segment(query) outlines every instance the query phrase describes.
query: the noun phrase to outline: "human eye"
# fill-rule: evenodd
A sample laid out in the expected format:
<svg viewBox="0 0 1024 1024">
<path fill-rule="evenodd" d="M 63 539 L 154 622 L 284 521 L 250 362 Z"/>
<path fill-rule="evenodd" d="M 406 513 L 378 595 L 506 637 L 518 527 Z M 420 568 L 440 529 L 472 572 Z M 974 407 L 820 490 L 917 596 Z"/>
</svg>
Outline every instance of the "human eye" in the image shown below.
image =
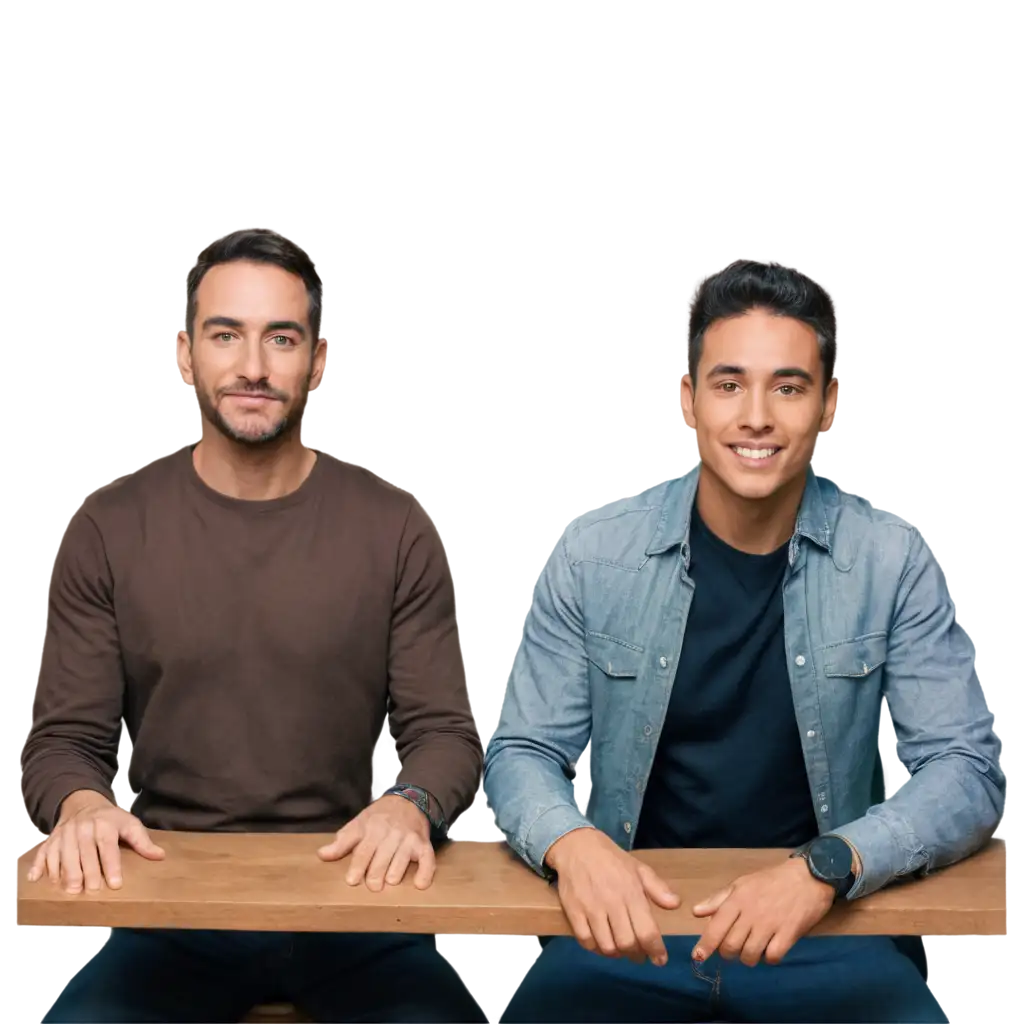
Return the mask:
<svg viewBox="0 0 1024 1024">
<path fill-rule="evenodd" d="M 270 339 L 275 347 L 292 347 L 297 343 L 290 336 L 284 335 L 275 335 Z"/>
</svg>

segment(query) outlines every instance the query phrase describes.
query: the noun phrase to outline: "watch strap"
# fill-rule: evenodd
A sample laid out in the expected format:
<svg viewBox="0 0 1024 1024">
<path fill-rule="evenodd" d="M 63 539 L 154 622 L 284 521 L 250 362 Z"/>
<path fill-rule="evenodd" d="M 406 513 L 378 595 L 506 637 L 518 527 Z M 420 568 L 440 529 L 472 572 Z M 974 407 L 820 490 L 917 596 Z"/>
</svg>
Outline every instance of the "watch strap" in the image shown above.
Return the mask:
<svg viewBox="0 0 1024 1024">
<path fill-rule="evenodd" d="M 432 839 L 446 839 L 448 827 L 439 803 L 426 789 L 410 784 L 396 784 L 385 791 L 384 795 L 395 795 L 403 798 L 416 805 L 427 818 L 430 824 Z"/>
</svg>

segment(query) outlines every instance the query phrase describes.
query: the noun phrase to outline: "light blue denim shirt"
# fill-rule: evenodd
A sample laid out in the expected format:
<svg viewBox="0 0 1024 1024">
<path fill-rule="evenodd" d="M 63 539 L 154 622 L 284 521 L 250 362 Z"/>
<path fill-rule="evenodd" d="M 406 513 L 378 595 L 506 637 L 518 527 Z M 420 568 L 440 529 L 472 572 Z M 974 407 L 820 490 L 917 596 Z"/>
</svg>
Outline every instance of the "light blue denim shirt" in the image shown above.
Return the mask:
<svg viewBox="0 0 1024 1024">
<path fill-rule="evenodd" d="M 848 898 L 870 894 L 897 877 L 930 871 L 965 857 L 987 843 L 1002 817 L 1006 782 L 998 764 L 1001 747 L 974 668 L 974 646 L 958 623 L 941 568 L 916 529 L 809 471 L 783 583 L 786 650 L 793 700 L 819 832 L 844 835 L 861 855 L 862 874 Z M 624 849 L 631 849 L 682 646 L 694 585 L 688 574 L 690 518 L 700 467 L 685 476 L 582 516 L 567 528 L 538 581 L 508 685 L 500 722 L 486 754 L 483 787 L 511 847 L 537 871 L 547 875 L 543 856 L 558 838 L 577 827 L 597 826 Z M 898 741 L 898 755 L 912 776 L 891 798 L 884 800 L 877 732 L 883 695 L 888 702 Z M 576 762 L 590 741 L 592 790 L 586 817 L 577 808 L 573 788 Z"/>
</svg>

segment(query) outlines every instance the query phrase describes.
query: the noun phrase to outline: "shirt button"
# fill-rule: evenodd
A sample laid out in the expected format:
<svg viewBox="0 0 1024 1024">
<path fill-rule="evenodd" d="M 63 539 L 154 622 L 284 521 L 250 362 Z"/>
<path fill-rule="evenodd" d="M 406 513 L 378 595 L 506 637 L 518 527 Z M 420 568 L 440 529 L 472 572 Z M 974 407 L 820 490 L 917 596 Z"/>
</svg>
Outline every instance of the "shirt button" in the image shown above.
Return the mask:
<svg viewBox="0 0 1024 1024">
<path fill-rule="evenodd" d="M 814 738 L 816 734 L 814 730 L 808 730 L 806 734 L 808 738 Z"/>
<path fill-rule="evenodd" d="M 625 831 L 627 834 L 631 832 L 631 823 L 628 821 L 626 821 L 623 826 Z"/>
<path fill-rule="evenodd" d="M 663 656 L 659 659 L 659 663 L 662 668 L 667 668 L 668 664 L 668 661 L 666 657 Z"/>
<path fill-rule="evenodd" d="M 826 812 L 830 809 L 829 808 L 827 804 L 823 804 L 822 806 L 821 804 L 821 810 L 824 814 Z"/>
<path fill-rule="evenodd" d="M 650 736 L 652 733 L 652 727 L 646 724 L 643 730 L 645 736 Z"/>
<path fill-rule="evenodd" d="M 798 667 L 803 667 L 806 662 L 805 656 L 801 654 L 796 656 L 795 662 Z"/>
</svg>

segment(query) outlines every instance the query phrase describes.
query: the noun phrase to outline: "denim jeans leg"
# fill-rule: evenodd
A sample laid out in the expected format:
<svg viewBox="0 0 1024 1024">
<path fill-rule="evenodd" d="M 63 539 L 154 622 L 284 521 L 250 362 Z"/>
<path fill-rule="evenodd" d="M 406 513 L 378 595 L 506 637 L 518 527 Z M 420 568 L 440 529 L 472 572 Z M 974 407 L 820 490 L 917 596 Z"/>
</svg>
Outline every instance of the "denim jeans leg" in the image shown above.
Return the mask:
<svg viewBox="0 0 1024 1024">
<path fill-rule="evenodd" d="M 44 1024 L 60 1022 L 237 1022 L 251 1006 L 265 998 L 264 987 L 268 980 L 259 965 L 267 941 L 247 933 L 146 929 L 114 929 L 106 944 L 67 985 L 44 1019 Z"/>
<path fill-rule="evenodd" d="M 285 972 L 287 997 L 308 1016 L 323 1021 L 423 1022 L 444 1021 L 453 1024 L 487 1024 L 485 1015 L 448 961 L 437 951 L 434 936 L 396 933 L 308 933 L 294 935 L 289 964 Z"/>
<path fill-rule="evenodd" d="M 812 1022 L 934 1022 L 944 1024 L 948 1020 L 927 985 L 918 965 L 898 947 L 891 937 L 880 936 L 825 936 L 800 939 L 779 965 L 760 964 L 751 969 L 737 960 L 725 962 L 716 956 L 707 962 L 707 968 L 720 967 L 722 1011 L 724 1019 L 771 1022 Z"/>
<path fill-rule="evenodd" d="M 502 1018 L 503 1022 L 694 1022 L 716 1020 L 714 980 L 694 971 L 689 953 L 697 937 L 664 937 L 669 956 L 668 964 L 660 968 L 648 963 L 636 964 L 624 958 L 609 958 L 584 950 L 572 937 L 558 937 L 546 940 L 543 950 L 510 1002 Z"/>
</svg>

